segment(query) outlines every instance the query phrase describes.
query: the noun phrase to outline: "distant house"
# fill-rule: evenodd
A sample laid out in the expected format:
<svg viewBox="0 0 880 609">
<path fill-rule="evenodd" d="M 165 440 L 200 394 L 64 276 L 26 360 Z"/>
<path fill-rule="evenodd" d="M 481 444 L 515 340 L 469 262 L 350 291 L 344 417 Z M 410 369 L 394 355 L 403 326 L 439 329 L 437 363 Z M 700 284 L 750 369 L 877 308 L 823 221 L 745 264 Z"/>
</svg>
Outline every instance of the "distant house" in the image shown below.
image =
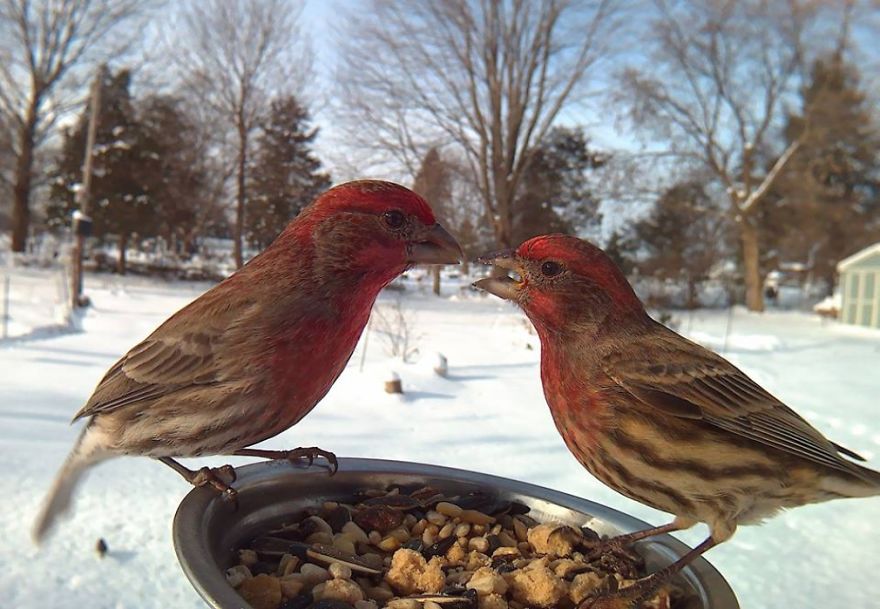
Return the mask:
<svg viewBox="0 0 880 609">
<path fill-rule="evenodd" d="M 871 327 L 880 328 L 880 243 L 876 243 L 854 254 L 838 263 L 837 267 L 840 277 L 840 290 L 842 301 L 840 319 L 845 323 Z"/>
</svg>

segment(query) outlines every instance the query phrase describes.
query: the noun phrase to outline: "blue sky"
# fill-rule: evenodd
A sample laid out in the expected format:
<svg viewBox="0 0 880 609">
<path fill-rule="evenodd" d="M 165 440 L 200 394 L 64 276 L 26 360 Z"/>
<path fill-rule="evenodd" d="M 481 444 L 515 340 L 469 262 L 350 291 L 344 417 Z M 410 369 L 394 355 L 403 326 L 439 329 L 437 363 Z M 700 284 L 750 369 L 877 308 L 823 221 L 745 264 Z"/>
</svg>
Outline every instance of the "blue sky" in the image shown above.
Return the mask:
<svg viewBox="0 0 880 609">
<path fill-rule="evenodd" d="M 311 101 L 315 123 L 321 127 L 322 133 L 317 147 L 331 165 L 340 143 L 333 130 L 333 117 L 327 110 L 327 99 L 334 95 L 338 55 L 335 50 L 336 43 L 340 38 L 348 21 L 369 10 L 370 2 L 362 0 L 306 0 L 303 18 L 304 29 L 311 38 L 315 54 L 315 74 L 318 86 L 311 88 L 318 91 L 316 99 Z M 571 107 L 560 116 L 560 123 L 583 125 L 598 149 L 638 151 L 644 149 L 646 143 L 624 127 L 621 132 L 620 118 L 613 108 L 598 102 L 595 106 Z M 855 56 L 858 62 L 869 69 L 863 76 L 863 85 L 880 96 L 880 33 L 880 6 L 872 11 L 864 11 L 863 16 L 854 22 L 852 31 L 857 49 Z M 625 63 L 638 65 L 646 61 L 645 46 L 637 45 L 623 51 L 614 66 L 606 67 L 604 72 L 594 69 L 590 75 L 596 83 L 599 95 L 615 85 L 615 70 Z M 633 4 L 640 12 L 640 17 L 653 10 L 653 2 L 642 0 Z M 863 0 L 862 8 L 869 7 L 872 0 Z M 649 145 L 653 149 L 657 149 L 657 145 Z"/>
</svg>

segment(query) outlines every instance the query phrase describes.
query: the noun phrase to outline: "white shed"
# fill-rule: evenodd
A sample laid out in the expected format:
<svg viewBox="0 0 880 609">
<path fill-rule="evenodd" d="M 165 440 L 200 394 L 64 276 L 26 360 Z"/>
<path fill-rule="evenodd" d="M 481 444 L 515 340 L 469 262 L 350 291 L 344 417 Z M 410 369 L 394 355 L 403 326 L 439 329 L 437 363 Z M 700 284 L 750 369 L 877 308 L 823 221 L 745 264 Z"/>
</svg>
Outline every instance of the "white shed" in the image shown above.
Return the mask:
<svg viewBox="0 0 880 609">
<path fill-rule="evenodd" d="M 840 318 L 844 323 L 880 328 L 880 243 L 876 243 L 852 255 L 838 263 L 837 268 L 840 278 L 840 291 L 842 299 Z"/>
</svg>

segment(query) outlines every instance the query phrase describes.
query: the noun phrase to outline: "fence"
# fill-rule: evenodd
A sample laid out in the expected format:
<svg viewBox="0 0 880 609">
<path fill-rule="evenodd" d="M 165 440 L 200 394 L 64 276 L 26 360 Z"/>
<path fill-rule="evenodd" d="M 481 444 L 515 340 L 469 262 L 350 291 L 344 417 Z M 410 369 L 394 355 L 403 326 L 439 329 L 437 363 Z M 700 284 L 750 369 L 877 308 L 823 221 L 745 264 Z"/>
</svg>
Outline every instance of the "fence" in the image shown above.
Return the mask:
<svg viewBox="0 0 880 609">
<path fill-rule="evenodd" d="M 45 267 L 23 266 L 14 262 L 8 254 L 0 269 L 0 340 L 16 340 L 53 334 L 68 330 L 71 326 L 71 312 L 69 304 L 69 280 L 66 266 L 60 263 Z"/>
</svg>

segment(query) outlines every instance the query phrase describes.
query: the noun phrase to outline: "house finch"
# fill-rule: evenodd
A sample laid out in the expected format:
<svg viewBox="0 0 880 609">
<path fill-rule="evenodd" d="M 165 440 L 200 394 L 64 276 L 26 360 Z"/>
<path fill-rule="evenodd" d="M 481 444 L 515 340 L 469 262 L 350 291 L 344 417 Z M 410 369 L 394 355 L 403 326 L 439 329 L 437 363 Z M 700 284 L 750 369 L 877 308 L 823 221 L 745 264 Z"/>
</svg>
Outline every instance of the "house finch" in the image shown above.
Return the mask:
<svg viewBox="0 0 880 609">
<path fill-rule="evenodd" d="M 305 416 L 328 391 L 346 365 L 365 326 L 378 292 L 408 267 L 417 263 L 457 263 L 463 254 L 455 239 L 437 222 L 426 200 L 407 189 L 392 183 L 368 180 L 342 184 L 322 194 L 284 229 L 280 236 L 264 251 L 231 276 L 176 313 L 111 367 L 76 418 L 89 420 L 57 478 L 34 529 L 35 540 L 43 538 L 59 513 L 67 508 L 75 484 L 89 466 L 118 455 L 144 455 L 165 462 L 196 486 L 211 485 L 234 498 L 232 467 L 190 471 L 171 458 L 214 454 L 296 459 L 323 456 L 335 465 L 335 456 L 315 448 L 290 451 L 268 451 L 245 448 L 287 430 Z"/>
<path fill-rule="evenodd" d="M 519 278 L 486 278 L 474 285 L 520 306 L 533 323 L 541 341 L 541 375 L 545 397 L 556 425 L 570 451 L 589 472 L 611 488 L 637 501 L 675 515 L 673 523 L 613 539 L 606 548 L 703 523 L 709 526 L 710 536 L 680 560 L 620 590 L 618 594 L 595 599 L 595 606 L 624 607 L 646 597 L 655 587 L 710 548 L 732 537 L 738 525 L 757 523 L 783 509 L 843 497 L 862 497 L 880 494 L 880 474 L 843 458 L 864 459 L 831 441 L 724 358 L 688 340 L 650 318 L 623 274 L 605 253 L 589 243 L 570 236 L 548 235 L 528 240 L 515 250 L 487 255 L 480 260 L 517 273 Z"/>
</svg>

